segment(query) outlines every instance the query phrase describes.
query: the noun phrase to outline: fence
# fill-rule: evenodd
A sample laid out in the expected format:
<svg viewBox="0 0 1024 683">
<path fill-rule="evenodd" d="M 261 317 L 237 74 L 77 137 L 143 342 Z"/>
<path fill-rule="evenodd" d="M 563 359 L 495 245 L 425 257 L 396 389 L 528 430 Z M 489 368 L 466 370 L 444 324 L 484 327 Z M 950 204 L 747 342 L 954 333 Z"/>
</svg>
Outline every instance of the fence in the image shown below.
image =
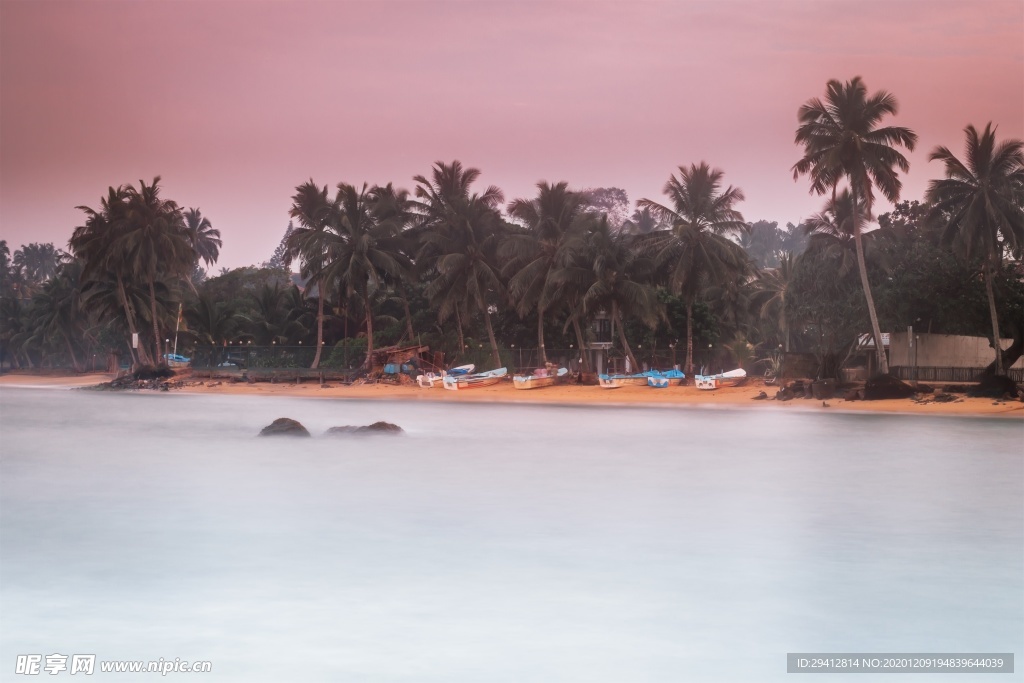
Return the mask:
<svg viewBox="0 0 1024 683">
<path fill-rule="evenodd" d="M 902 380 L 929 382 L 951 382 L 964 383 L 977 381 L 977 377 L 984 372 L 985 368 L 973 367 L 931 367 L 896 366 L 890 368 L 890 373 Z M 1024 382 L 1024 368 L 1012 368 L 1007 371 L 1007 376 L 1015 382 L 1020 383 Z"/>
<path fill-rule="evenodd" d="M 316 346 L 278 346 L 231 345 L 227 346 L 201 346 L 194 350 L 191 360 L 192 369 L 206 370 L 297 369 L 309 368 L 312 364 L 316 351 Z M 347 346 L 340 344 L 332 347 L 325 346 L 321 354 L 320 368 L 336 370 L 355 370 L 361 366 L 365 357 L 365 345 L 355 345 Z"/>
</svg>

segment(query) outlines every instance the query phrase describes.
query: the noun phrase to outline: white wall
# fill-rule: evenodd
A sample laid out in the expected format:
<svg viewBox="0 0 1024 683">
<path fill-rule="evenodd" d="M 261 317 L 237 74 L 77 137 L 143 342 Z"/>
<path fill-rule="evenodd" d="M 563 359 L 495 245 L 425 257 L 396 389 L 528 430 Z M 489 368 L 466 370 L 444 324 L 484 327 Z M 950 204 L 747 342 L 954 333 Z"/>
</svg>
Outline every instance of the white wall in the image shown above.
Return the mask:
<svg viewBox="0 0 1024 683">
<path fill-rule="evenodd" d="M 987 338 L 951 335 L 915 333 L 916 353 L 916 364 L 914 350 L 908 343 L 908 336 L 906 332 L 890 334 L 890 366 L 946 367 L 968 367 L 983 368 L 994 361 L 995 353 Z M 1002 349 L 1008 348 L 1012 344 L 1012 339 L 1002 339 Z M 1011 367 L 1018 368 L 1024 367 L 1024 356 Z"/>
</svg>

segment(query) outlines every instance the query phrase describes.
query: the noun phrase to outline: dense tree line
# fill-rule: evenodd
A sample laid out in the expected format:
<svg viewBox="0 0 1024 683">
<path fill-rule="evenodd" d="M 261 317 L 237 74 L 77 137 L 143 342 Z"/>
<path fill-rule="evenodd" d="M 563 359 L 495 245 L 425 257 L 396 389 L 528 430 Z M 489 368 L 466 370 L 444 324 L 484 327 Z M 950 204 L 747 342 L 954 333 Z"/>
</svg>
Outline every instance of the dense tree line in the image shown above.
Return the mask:
<svg viewBox="0 0 1024 683">
<path fill-rule="evenodd" d="M 177 329 L 181 351 L 236 343 L 312 347 L 311 366 L 365 357 L 375 346 L 419 342 L 444 351 L 449 358 L 513 366 L 509 348 L 535 348 L 542 363 L 549 348 L 583 348 L 593 336 L 594 320 L 608 320 L 615 350 L 638 368 L 638 349 L 679 352 L 687 372 L 711 358 L 700 350 L 710 344 L 721 361 L 748 365 L 781 349 L 814 352 L 825 375 L 835 374 L 863 333 L 914 326 L 934 332 L 1024 338 L 1024 148 L 1019 140 L 996 141 L 995 129 L 967 127 L 964 160 L 940 146 L 930 156 L 944 167 L 921 201 L 900 201 L 900 174 L 909 167 L 899 148 L 914 149 L 917 135 L 905 128 L 882 124 L 897 112 L 896 100 L 886 92 L 870 94 L 857 77 L 849 82 L 829 81 L 824 100 L 813 98 L 800 108 L 796 141 L 804 149 L 792 172 L 825 200 L 821 211 L 798 224 L 747 223 L 739 209 L 744 192 L 726 183 L 724 172 L 703 161 L 682 165 L 667 178 L 663 200 L 640 198 L 631 214 L 625 192 L 616 188 L 573 189 L 567 182 L 538 183 L 535 195 L 507 200 L 499 188 L 480 185 L 481 172 L 457 162 L 437 162 L 409 191 L 393 186 L 299 184 L 292 195 L 289 224 L 279 246 L 264 264 L 207 277 L 203 267 L 217 262 L 221 235 L 201 213 L 162 197 L 158 180 L 109 189 L 97 208 L 83 207 L 83 222 L 73 232 L 66 252 L 47 244 L 28 244 L 13 253 L 0 241 L 0 360 L 11 366 L 63 365 L 81 369 L 96 357 L 134 363 L 158 363 L 170 350 L 165 343 Z M 876 218 L 873 213 L 876 192 L 897 208 Z M 993 370 L 1001 372 L 1012 357 L 996 354 Z M 879 342 L 878 368 L 888 368 Z"/>
</svg>

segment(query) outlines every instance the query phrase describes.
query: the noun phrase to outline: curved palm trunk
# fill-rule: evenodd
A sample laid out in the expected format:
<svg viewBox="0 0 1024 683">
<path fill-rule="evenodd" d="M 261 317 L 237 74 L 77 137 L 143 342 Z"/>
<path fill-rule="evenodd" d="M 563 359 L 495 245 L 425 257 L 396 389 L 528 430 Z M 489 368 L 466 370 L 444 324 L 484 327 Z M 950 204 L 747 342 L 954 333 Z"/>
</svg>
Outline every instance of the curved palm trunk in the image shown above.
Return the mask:
<svg viewBox="0 0 1024 683">
<path fill-rule="evenodd" d="M 578 317 L 574 314 L 571 319 L 578 345 L 580 350 L 581 366 L 581 371 L 589 373 L 591 369 L 588 355 Z"/>
<path fill-rule="evenodd" d="M 159 327 L 157 312 L 155 290 L 154 279 L 150 277 L 149 282 L 150 302 L 153 331 L 154 337 L 154 346 L 155 354 L 154 363 L 159 364 L 163 358 L 161 350 Z"/>
<path fill-rule="evenodd" d="M 365 294 L 363 298 L 365 312 L 367 335 L 367 350 L 363 365 L 366 369 L 371 369 L 371 361 L 374 348 L 373 331 L 373 315 L 370 303 L 369 295 Z"/>
<path fill-rule="evenodd" d="M 636 373 L 640 371 L 640 367 L 629 345 L 624 332 L 624 327 L 620 313 L 617 304 L 613 303 L 613 317 L 617 322 L 618 330 L 620 341 L 632 367 L 632 372 Z"/>
<path fill-rule="evenodd" d="M 74 353 L 70 340 L 65 336 L 65 340 L 68 351 L 71 358 L 73 367 L 76 372 L 80 373 L 82 370 L 78 360 Z"/>
<path fill-rule="evenodd" d="M 993 342 L 996 357 L 995 362 L 995 375 L 1001 375 L 1005 374 L 1001 344 L 1001 338 L 995 300 L 993 282 L 993 263 L 991 259 L 987 259 L 984 268 L 984 276 L 992 326 Z"/>
<path fill-rule="evenodd" d="M 694 372 L 693 367 L 693 330 L 692 317 L 693 301 L 688 299 L 686 306 L 687 323 L 686 336 L 687 341 L 686 356 L 686 369 L 685 373 L 688 377 L 692 377 Z"/>
<path fill-rule="evenodd" d="M 866 301 L 876 349 L 876 357 L 879 374 L 889 374 L 889 369 L 873 299 L 867 274 L 857 202 L 856 186 L 851 183 L 851 194 L 853 209 L 853 219 L 855 243 L 859 274 Z"/>
<path fill-rule="evenodd" d="M 317 326 L 317 338 L 315 355 L 311 365 L 311 369 L 317 369 L 320 361 L 323 345 L 324 302 L 325 298 L 324 281 L 318 282 L 318 303 Z"/>
<path fill-rule="evenodd" d="M 538 320 L 538 326 L 537 330 L 538 338 L 539 360 L 540 366 L 545 366 L 548 362 L 547 360 L 544 337 L 544 328 L 543 324 L 544 318 L 544 307 L 538 302 L 537 316 Z"/>
</svg>

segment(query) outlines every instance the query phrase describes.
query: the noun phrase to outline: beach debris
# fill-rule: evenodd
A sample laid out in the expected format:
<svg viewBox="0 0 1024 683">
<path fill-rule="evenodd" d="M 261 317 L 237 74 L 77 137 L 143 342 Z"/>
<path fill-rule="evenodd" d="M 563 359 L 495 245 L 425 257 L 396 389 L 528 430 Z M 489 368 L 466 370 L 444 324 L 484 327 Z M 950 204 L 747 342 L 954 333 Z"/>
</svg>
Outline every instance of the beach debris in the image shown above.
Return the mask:
<svg viewBox="0 0 1024 683">
<path fill-rule="evenodd" d="M 404 433 L 403 429 L 395 424 L 383 421 L 380 421 L 364 426 L 354 426 L 348 425 L 331 427 L 325 432 L 325 436 L 334 436 L 354 434 L 359 434 L 363 435 L 372 434 L 383 434 L 396 435 Z"/>
<path fill-rule="evenodd" d="M 877 375 L 868 379 L 863 389 L 862 400 L 878 400 L 908 398 L 912 397 L 916 392 L 914 387 L 890 375 Z"/>
<path fill-rule="evenodd" d="M 757 396 L 752 397 L 752 400 L 766 400 L 768 397 L 765 391 L 760 391 Z"/>
<path fill-rule="evenodd" d="M 822 407 L 826 408 L 830 407 L 830 404 L 825 401 L 822 401 Z"/>
<path fill-rule="evenodd" d="M 295 420 L 288 418 L 278 418 L 260 432 L 259 436 L 287 436 L 310 437 L 310 433 L 302 424 Z"/>
<path fill-rule="evenodd" d="M 820 400 L 832 399 L 835 394 L 836 384 L 836 379 L 829 378 L 815 381 L 811 384 L 812 394 L 815 399 Z"/>
<path fill-rule="evenodd" d="M 1012 399 L 1020 396 L 1020 389 L 1014 381 L 1005 375 L 983 374 L 979 376 L 979 381 L 978 385 L 968 390 L 967 395 L 973 397 L 980 397 L 998 399 L 1002 398 L 1008 394 Z"/>
</svg>

